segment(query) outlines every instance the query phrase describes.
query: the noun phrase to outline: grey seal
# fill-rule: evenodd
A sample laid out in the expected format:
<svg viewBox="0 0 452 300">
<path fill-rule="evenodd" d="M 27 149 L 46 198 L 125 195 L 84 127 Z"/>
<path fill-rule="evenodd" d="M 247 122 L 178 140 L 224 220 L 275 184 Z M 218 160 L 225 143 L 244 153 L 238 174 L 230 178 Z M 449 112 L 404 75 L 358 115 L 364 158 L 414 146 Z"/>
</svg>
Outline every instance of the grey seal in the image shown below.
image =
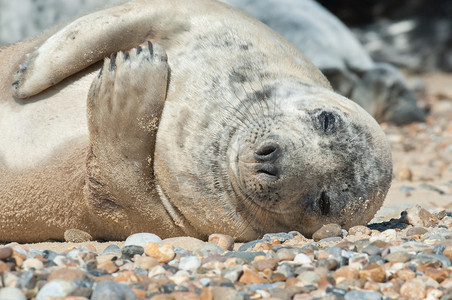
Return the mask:
<svg viewBox="0 0 452 300">
<path fill-rule="evenodd" d="M 376 121 L 357 104 L 335 93 L 322 73 L 296 49 L 279 35 L 258 21 L 233 8 L 215 1 L 135 0 L 84 16 L 61 28 L 55 28 L 37 37 L 0 49 L 0 56 L 3 66 L 0 76 L 0 129 L 3 135 L 0 144 L 0 240 L 28 242 L 62 238 L 66 229 L 78 229 L 89 233 L 95 239 L 122 239 L 135 232 L 152 232 L 162 237 L 184 235 L 205 238 L 212 233 L 226 233 L 241 241 L 255 239 L 264 233 L 296 230 L 308 236 L 324 224 L 334 222 L 346 228 L 368 222 L 381 205 L 390 186 L 392 170 L 391 154 L 384 134 Z"/>
</svg>

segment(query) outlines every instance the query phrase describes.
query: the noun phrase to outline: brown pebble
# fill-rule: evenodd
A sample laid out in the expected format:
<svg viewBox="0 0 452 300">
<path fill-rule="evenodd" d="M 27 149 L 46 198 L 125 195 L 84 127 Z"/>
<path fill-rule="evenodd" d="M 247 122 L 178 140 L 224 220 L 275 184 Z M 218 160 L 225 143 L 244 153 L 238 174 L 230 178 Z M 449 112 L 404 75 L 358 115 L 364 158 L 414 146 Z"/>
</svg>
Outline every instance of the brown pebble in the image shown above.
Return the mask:
<svg viewBox="0 0 452 300">
<path fill-rule="evenodd" d="M 333 224 L 328 224 L 324 225 L 313 234 L 312 237 L 314 241 L 318 241 L 325 238 L 334 237 L 342 237 L 342 229 L 340 225 L 332 223 Z"/>
<path fill-rule="evenodd" d="M 3 247 L 1 248 L 0 249 L 0 260 L 6 260 L 6 259 L 11 257 L 13 253 L 13 249 L 10 247 Z"/>
<path fill-rule="evenodd" d="M 0 273 L 1 275 L 4 271 L 8 270 L 8 268 L 6 264 L 4 262 L 0 261 Z"/>
<path fill-rule="evenodd" d="M 14 249 L 13 248 L 13 252 L 11 257 L 14 258 L 15 262 L 18 267 L 22 267 L 23 262 L 26 260 L 26 256 L 20 252 L 19 252 Z"/>
<path fill-rule="evenodd" d="M 66 242 L 79 243 L 91 241 L 93 239 L 91 235 L 88 233 L 84 231 L 77 229 L 69 229 L 64 232 L 64 238 Z"/>
<path fill-rule="evenodd" d="M 369 235 L 371 234 L 371 230 L 367 227 L 362 225 L 358 225 L 350 228 L 348 232 L 351 235 Z"/>
<path fill-rule="evenodd" d="M 72 280 L 78 279 L 83 280 L 87 273 L 77 268 L 63 268 L 55 270 L 51 273 L 47 279 L 48 283 L 49 282 L 56 279 L 62 279 L 69 280 L 74 281 Z"/>
<path fill-rule="evenodd" d="M 434 261 L 436 262 L 431 262 L 424 264 L 420 265 L 417 267 L 417 271 L 419 271 L 425 273 L 425 271 L 429 268 L 435 268 L 433 269 L 439 268 L 441 267 L 441 263 L 438 261 Z"/>
<path fill-rule="evenodd" d="M 413 228 L 409 228 L 406 233 L 407 236 L 422 235 L 427 232 L 429 231 L 423 227 L 411 227 Z"/>
<path fill-rule="evenodd" d="M 175 300 L 197 300 L 201 299 L 201 296 L 195 293 L 189 292 L 174 292 L 170 294 L 173 298 Z"/>
<path fill-rule="evenodd" d="M 268 280 L 269 279 L 271 283 L 278 282 L 283 282 L 287 280 L 287 278 L 284 274 L 277 272 L 272 272 L 270 276 L 268 276 Z"/>
<path fill-rule="evenodd" d="M 418 205 L 406 209 L 406 213 L 407 211 L 406 219 L 408 223 L 414 226 L 418 226 L 420 227 L 424 226 L 431 225 L 432 219 L 433 218 L 432 214 L 425 209 Z"/>
<path fill-rule="evenodd" d="M 231 236 L 223 234 L 211 234 L 208 239 L 208 242 L 214 244 L 218 246 L 224 250 L 227 250 L 232 251 L 234 246 L 234 240 Z"/>
<path fill-rule="evenodd" d="M 421 299 L 425 298 L 426 294 L 426 290 L 424 282 L 420 279 L 419 278 L 415 278 L 411 280 L 407 282 L 406 282 L 401 286 L 400 293 L 402 296 L 411 299 Z"/>
<path fill-rule="evenodd" d="M 259 242 L 261 243 L 257 243 L 253 248 L 254 251 L 260 251 L 271 250 L 272 248 L 272 244 L 265 242 Z"/>
<path fill-rule="evenodd" d="M 377 263 L 370 263 L 361 270 L 359 270 L 359 277 L 364 279 L 371 280 L 378 282 L 383 282 L 385 279 L 385 272 L 384 267 Z"/>
<path fill-rule="evenodd" d="M 252 265 L 255 266 L 258 271 L 262 271 L 266 269 L 274 270 L 275 269 L 277 265 L 277 261 L 273 258 L 269 258 L 271 259 L 263 259 L 255 261 L 253 261 Z"/>
<path fill-rule="evenodd" d="M 119 268 L 118 267 L 114 262 L 110 260 L 111 261 L 106 261 L 100 264 L 98 264 L 98 268 L 104 270 L 109 273 L 113 273 L 117 271 L 118 271 Z"/>
<path fill-rule="evenodd" d="M 342 266 L 333 273 L 333 278 L 336 279 L 341 278 L 339 277 L 358 279 L 359 277 L 359 270 L 355 268 L 348 266 Z"/>
<path fill-rule="evenodd" d="M 452 263 L 452 244 L 451 246 L 447 246 L 443 252 L 443 255 L 448 258 L 449 258 L 449 259 Z"/>
<path fill-rule="evenodd" d="M 300 282 L 299 279 L 298 279 L 295 277 L 290 277 L 292 278 L 288 278 L 285 283 L 285 288 L 289 287 L 293 285 L 295 285 Z"/>
<path fill-rule="evenodd" d="M 258 273 L 247 266 L 244 266 L 243 269 L 243 273 L 239 280 L 241 282 L 246 284 L 263 283 L 267 283 L 267 280 L 261 277 Z"/>
<path fill-rule="evenodd" d="M 123 271 L 115 274 L 114 281 L 119 282 L 126 282 L 128 283 L 133 282 L 137 282 L 141 280 L 142 278 L 133 272 L 131 271 Z M 167 280 L 167 278 L 164 279 Z M 169 282 L 169 279 L 168 280 Z"/>
<path fill-rule="evenodd" d="M 399 180 L 404 181 L 412 181 L 412 176 L 413 176 L 412 172 L 409 168 L 405 167 L 402 167 L 398 172 L 397 177 Z"/>
<path fill-rule="evenodd" d="M 139 255 L 135 255 L 134 260 L 135 263 L 141 268 L 146 270 L 150 270 L 154 267 L 159 264 L 158 260 L 152 257 L 143 256 Z"/>
<path fill-rule="evenodd" d="M 395 276 L 396 278 L 400 278 L 404 281 L 408 281 L 414 278 L 416 274 L 410 269 L 400 269 L 402 270 L 398 270 L 395 272 Z"/>
<path fill-rule="evenodd" d="M 317 260 L 326 260 L 328 259 L 333 256 L 329 253 L 323 250 L 319 250 L 317 253 Z"/>
<path fill-rule="evenodd" d="M 132 290 L 134 293 L 137 299 L 138 300 L 142 300 L 146 298 L 146 291 L 141 289 L 136 288 L 132 288 Z"/>
<path fill-rule="evenodd" d="M 297 294 L 291 299 L 296 300 L 311 300 L 315 298 L 312 295 L 308 294 Z"/>
<path fill-rule="evenodd" d="M 364 285 L 364 289 L 367 290 L 379 292 L 380 291 L 380 287 L 378 283 L 374 281 L 367 281 Z"/>
<path fill-rule="evenodd" d="M 450 275 L 451 271 L 445 268 L 437 269 L 429 267 L 424 271 L 425 275 L 430 277 L 437 281 L 439 284 L 447 278 L 449 278 L 449 273 Z"/>
<path fill-rule="evenodd" d="M 165 243 L 157 243 L 149 242 L 145 247 L 144 251 L 147 256 L 155 258 L 160 262 L 166 263 L 173 259 L 175 257 L 175 253 L 173 248 L 174 247 L 170 245 Z"/>
<path fill-rule="evenodd" d="M 452 278 L 448 278 L 446 279 L 439 285 L 443 288 L 448 289 L 452 289 Z"/>
</svg>

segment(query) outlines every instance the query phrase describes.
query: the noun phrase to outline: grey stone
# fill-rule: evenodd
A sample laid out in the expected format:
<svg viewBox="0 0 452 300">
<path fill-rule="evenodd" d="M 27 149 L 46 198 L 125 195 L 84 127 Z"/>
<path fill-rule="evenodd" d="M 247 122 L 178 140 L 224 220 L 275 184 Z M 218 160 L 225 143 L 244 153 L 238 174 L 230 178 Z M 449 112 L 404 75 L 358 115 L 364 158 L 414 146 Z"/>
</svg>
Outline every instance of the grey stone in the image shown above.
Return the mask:
<svg viewBox="0 0 452 300">
<path fill-rule="evenodd" d="M 113 280 L 105 280 L 97 282 L 94 286 L 94 289 L 90 300 L 133 300 L 138 299 L 134 293 L 131 288 L 123 284 L 114 282 Z"/>
<path fill-rule="evenodd" d="M 343 248 L 342 248 L 338 246 L 334 246 L 326 249 L 324 250 L 328 253 L 331 254 L 334 258 L 340 262 L 342 259 L 342 252 L 344 251 Z"/>
<path fill-rule="evenodd" d="M 368 246 L 367 246 L 360 251 L 363 253 L 365 253 L 371 256 L 374 255 L 380 255 L 382 250 L 381 248 L 374 245 L 370 245 Z"/>
<path fill-rule="evenodd" d="M 64 297 L 69 295 L 78 288 L 76 283 L 72 281 L 59 279 L 55 279 L 45 284 L 40 290 L 36 296 L 36 300 L 46 300 L 47 298 L 54 297 Z"/>
<path fill-rule="evenodd" d="M 296 254 L 297 254 L 295 250 L 290 248 L 281 248 L 276 251 L 276 258 L 280 261 L 291 261 L 295 258 Z"/>
<path fill-rule="evenodd" d="M 265 252 L 260 251 L 258 252 L 238 252 L 232 251 L 227 253 L 223 256 L 230 258 L 228 257 L 236 257 L 244 260 L 245 261 L 253 261 L 256 256 L 265 256 Z"/>
<path fill-rule="evenodd" d="M 261 242 L 265 242 L 265 240 L 263 239 L 259 240 L 256 240 L 248 242 L 244 244 L 239 247 L 238 251 L 248 251 L 246 250 L 251 249 L 256 246 L 256 244 Z"/>
<path fill-rule="evenodd" d="M 196 255 L 200 255 L 205 258 L 215 254 L 222 254 L 226 251 L 220 247 L 214 244 L 208 243 L 203 246 L 195 250 L 194 253 Z"/>
<path fill-rule="evenodd" d="M 263 236 L 262 240 L 269 242 L 270 242 L 275 239 L 279 240 L 281 243 L 291 239 L 295 236 L 294 235 L 290 233 L 286 233 L 283 232 L 279 233 L 268 233 Z"/>
<path fill-rule="evenodd" d="M 0 299 L 3 300 L 25 300 L 27 299 L 20 289 L 13 287 L 6 287 L 0 289 Z"/>
<path fill-rule="evenodd" d="M 118 246 L 113 244 L 108 246 L 107 246 L 102 253 L 102 255 L 113 253 L 121 253 L 121 248 Z"/>
<path fill-rule="evenodd" d="M 354 291 L 347 292 L 344 297 L 347 300 L 380 300 L 382 299 L 382 295 L 381 294 L 377 292 L 368 291 L 364 291 L 352 290 Z"/>
<path fill-rule="evenodd" d="M 128 246 L 126 246 L 121 250 L 122 254 L 121 259 L 131 260 L 135 255 L 141 255 L 144 253 L 144 249 L 142 246 L 130 245 Z"/>
<path fill-rule="evenodd" d="M 295 271 L 294 267 L 286 263 L 281 263 L 277 268 L 275 272 L 281 273 L 282 274 L 286 276 L 287 278 L 294 277 L 295 275 L 294 271 Z"/>
<path fill-rule="evenodd" d="M 426 254 L 422 253 L 424 254 L 419 254 L 414 257 L 413 256 L 413 260 L 418 261 L 424 264 L 429 263 L 439 262 L 441 263 L 443 268 L 447 268 L 451 266 L 451 262 L 450 262 L 449 258 L 446 257 L 442 255 L 430 254 Z"/>
</svg>

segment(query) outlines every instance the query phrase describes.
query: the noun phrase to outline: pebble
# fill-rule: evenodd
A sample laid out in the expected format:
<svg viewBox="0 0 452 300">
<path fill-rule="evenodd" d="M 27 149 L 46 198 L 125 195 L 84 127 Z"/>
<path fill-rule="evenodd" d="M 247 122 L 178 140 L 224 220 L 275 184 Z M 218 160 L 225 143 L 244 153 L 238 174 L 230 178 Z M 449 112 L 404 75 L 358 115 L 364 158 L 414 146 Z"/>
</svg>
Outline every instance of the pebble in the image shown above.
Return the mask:
<svg viewBox="0 0 452 300">
<path fill-rule="evenodd" d="M 224 250 L 229 250 L 229 251 L 233 250 L 234 244 L 234 240 L 231 236 L 223 234 L 213 234 L 209 236 L 208 241 L 210 243 L 214 244 L 218 246 Z"/>
<path fill-rule="evenodd" d="M 293 262 L 299 264 L 308 264 L 312 263 L 312 260 L 306 255 L 302 253 L 299 253 L 294 257 Z"/>
<path fill-rule="evenodd" d="M 77 229 L 69 229 L 64 232 L 64 238 L 66 242 L 77 243 L 87 242 L 92 240 L 93 239 L 91 235 L 88 233 L 84 231 Z"/>
<path fill-rule="evenodd" d="M 362 291 L 354 290 L 346 293 L 344 297 L 345 300 L 379 300 L 383 299 L 382 295 L 381 294 L 377 292 L 367 291 Z"/>
<path fill-rule="evenodd" d="M 13 253 L 13 249 L 10 247 L 2 247 L 4 248 L 0 248 L 0 260 L 5 260 L 11 257 Z"/>
<path fill-rule="evenodd" d="M 164 239 L 163 242 L 167 244 L 171 245 L 175 248 L 182 248 L 185 250 L 190 251 L 194 251 L 202 247 L 207 244 L 207 243 L 203 241 L 196 238 L 185 236 L 181 237 L 177 237 Z"/>
<path fill-rule="evenodd" d="M 408 281 L 406 282 L 401 286 L 400 291 L 401 296 L 411 299 L 424 299 L 426 296 L 426 290 L 424 282 L 421 279 L 415 278 Z"/>
<path fill-rule="evenodd" d="M 196 256 L 185 256 L 187 257 L 182 257 L 179 264 L 179 269 L 189 271 L 193 271 L 200 267 L 201 265 L 201 260 Z"/>
<path fill-rule="evenodd" d="M 157 243 L 149 242 L 146 246 L 144 250 L 145 254 L 148 256 L 155 258 L 160 262 L 166 263 L 173 259 L 175 256 L 175 254 L 173 246 L 163 243 Z"/>
<path fill-rule="evenodd" d="M 14 287 L 6 287 L 0 289 L 0 299 L 3 300 L 25 300 L 27 299 L 23 292 L 19 289 Z"/>
<path fill-rule="evenodd" d="M 312 237 L 315 241 L 319 241 L 326 238 L 335 237 L 342 237 L 342 229 L 340 225 L 336 224 L 328 224 L 324 225 L 313 234 Z"/>
<path fill-rule="evenodd" d="M 406 233 L 407 236 L 420 235 L 422 235 L 429 231 L 426 228 L 422 227 L 411 227 L 413 228 L 409 228 Z"/>
<path fill-rule="evenodd" d="M 140 246 L 144 248 L 149 242 L 158 243 L 162 242 L 162 239 L 158 236 L 154 234 L 150 233 L 135 233 L 137 234 L 133 234 L 128 237 L 127 238 L 124 243 L 124 247 L 127 246 Z"/>
<path fill-rule="evenodd" d="M 199 255 L 203 257 L 206 257 L 217 254 L 220 255 L 224 253 L 224 250 L 220 247 L 216 245 L 209 243 L 208 243 L 197 249 L 194 252 L 194 254 Z"/>
<path fill-rule="evenodd" d="M 357 225 L 350 228 L 348 232 L 351 235 L 369 235 L 371 234 L 371 230 L 366 226 L 361 225 Z"/>
<path fill-rule="evenodd" d="M 44 264 L 39 260 L 35 258 L 30 258 L 25 260 L 22 266 L 24 270 L 28 271 L 28 270 L 32 269 L 39 270 L 43 268 L 44 268 Z"/>
<path fill-rule="evenodd" d="M 90 299 L 93 300 L 136 300 L 137 298 L 135 294 L 132 289 L 128 286 L 124 284 L 118 283 L 112 280 L 105 280 L 98 282 L 94 285 L 94 289 L 92 295 Z"/>
<path fill-rule="evenodd" d="M 75 290 L 76 290 L 77 286 L 75 282 L 73 281 L 60 279 L 56 279 L 49 282 L 44 285 L 40 290 L 36 296 L 36 300 L 45 300 L 51 297 L 63 297 L 67 296 Z"/>
<path fill-rule="evenodd" d="M 124 246 L 122 250 L 121 251 L 122 255 L 121 258 L 124 259 L 130 260 L 136 255 L 141 255 L 144 253 L 144 249 L 142 246 L 132 245 L 127 245 L 129 246 Z M 160 245 L 158 244 L 153 244 L 156 245 Z"/>
</svg>

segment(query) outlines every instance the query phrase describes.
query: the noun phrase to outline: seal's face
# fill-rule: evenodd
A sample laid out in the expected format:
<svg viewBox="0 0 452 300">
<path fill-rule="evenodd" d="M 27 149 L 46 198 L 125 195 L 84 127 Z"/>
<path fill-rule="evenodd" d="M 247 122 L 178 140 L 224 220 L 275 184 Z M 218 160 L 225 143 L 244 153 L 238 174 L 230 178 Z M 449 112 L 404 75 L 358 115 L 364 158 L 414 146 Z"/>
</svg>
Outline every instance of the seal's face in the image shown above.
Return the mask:
<svg viewBox="0 0 452 300">
<path fill-rule="evenodd" d="M 297 230 L 306 235 L 310 235 L 323 224 L 337 223 L 346 228 L 368 222 L 381 205 L 391 182 L 392 166 L 390 152 L 382 131 L 373 119 L 354 103 L 331 92 L 319 88 L 303 87 L 303 91 L 294 91 L 278 94 L 285 99 L 277 102 L 274 112 L 268 110 L 269 114 L 250 123 L 237 132 L 231 142 L 229 153 L 229 173 L 233 187 L 249 214 L 250 224 L 267 229 L 272 226 L 276 230 Z"/>
</svg>

